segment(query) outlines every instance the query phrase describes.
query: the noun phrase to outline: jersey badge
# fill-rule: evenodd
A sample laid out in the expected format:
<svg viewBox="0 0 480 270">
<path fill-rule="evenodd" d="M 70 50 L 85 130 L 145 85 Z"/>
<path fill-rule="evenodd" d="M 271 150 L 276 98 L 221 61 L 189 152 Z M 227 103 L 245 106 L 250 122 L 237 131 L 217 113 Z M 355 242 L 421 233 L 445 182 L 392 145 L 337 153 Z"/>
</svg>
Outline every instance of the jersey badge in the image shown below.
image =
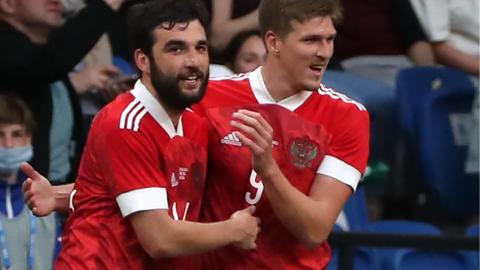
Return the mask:
<svg viewBox="0 0 480 270">
<path fill-rule="evenodd" d="M 312 163 L 312 162 L 317 156 L 318 152 L 318 148 L 315 142 L 306 137 L 296 138 L 292 140 L 289 146 L 289 151 L 291 159 L 294 165 L 298 168 L 302 168 L 309 167 Z"/>
</svg>

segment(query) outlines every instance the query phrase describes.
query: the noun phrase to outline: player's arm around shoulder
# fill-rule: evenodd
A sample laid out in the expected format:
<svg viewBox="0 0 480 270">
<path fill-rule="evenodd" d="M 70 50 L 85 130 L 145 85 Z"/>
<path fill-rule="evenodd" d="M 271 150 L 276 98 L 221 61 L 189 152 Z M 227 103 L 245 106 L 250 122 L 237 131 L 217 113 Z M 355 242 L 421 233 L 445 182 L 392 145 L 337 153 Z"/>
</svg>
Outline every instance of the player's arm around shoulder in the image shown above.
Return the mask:
<svg viewBox="0 0 480 270">
<path fill-rule="evenodd" d="M 235 212 L 228 220 L 211 223 L 204 223 L 176 220 L 170 217 L 167 210 L 154 210 L 142 211 L 131 214 L 129 218 L 133 226 L 135 232 L 142 246 L 151 257 L 156 259 L 166 257 L 171 257 L 203 253 L 231 244 L 244 249 L 252 249 L 256 248 L 255 240 L 260 230 L 260 223 L 259 219 L 253 216 L 254 207 L 251 207 Z"/>
</svg>

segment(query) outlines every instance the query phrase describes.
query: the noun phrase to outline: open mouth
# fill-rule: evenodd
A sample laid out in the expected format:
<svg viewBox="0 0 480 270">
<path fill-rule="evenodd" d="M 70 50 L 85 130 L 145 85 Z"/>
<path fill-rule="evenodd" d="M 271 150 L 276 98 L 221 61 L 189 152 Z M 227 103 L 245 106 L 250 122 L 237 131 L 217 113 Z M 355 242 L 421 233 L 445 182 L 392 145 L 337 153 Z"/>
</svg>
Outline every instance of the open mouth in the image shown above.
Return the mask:
<svg viewBox="0 0 480 270">
<path fill-rule="evenodd" d="M 315 72 L 316 73 L 321 73 L 324 68 L 324 65 L 320 64 L 313 64 L 315 65 L 311 65 L 309 66 L 311 70 Z"/>
<path fill-rule="evenodd" d="M 202 76 L 198 75 L 199 74 L 195 74 L 193 75 L 185 76 L 181 76 L 180 78 L 180 82 L 182 82 L 187 89 L 197 89 L 201 82 Z"/>
</svg>

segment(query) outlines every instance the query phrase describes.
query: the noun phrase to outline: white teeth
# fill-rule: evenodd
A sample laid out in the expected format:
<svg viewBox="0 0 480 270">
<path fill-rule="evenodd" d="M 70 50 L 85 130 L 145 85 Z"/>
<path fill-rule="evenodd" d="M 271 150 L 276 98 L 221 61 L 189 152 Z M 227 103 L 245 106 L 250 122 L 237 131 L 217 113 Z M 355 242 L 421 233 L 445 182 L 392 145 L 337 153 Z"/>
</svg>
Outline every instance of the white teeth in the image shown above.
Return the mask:
<svg viewBox="0 0 480 270">
<path fill-rule="evenodd" d="M 186 78 L 189 80 L 195 80 L 199 77 L 195 76 L 190 76 Z"/>
</svg>

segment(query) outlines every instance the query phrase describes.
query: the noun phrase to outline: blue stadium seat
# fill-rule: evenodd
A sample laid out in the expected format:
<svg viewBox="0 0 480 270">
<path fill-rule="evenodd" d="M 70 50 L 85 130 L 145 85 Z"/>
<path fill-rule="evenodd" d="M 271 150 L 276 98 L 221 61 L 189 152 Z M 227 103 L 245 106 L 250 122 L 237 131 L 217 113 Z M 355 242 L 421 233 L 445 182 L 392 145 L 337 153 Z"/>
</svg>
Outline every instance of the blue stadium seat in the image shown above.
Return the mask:
<svg viewBox="0 0 480 270">
<path fill-rule="evenodd" d="M 466 269 L 467 265 L 467 261 L 464 256 L 457 252 L 420 250 L 412 248 L 376 248 L 375 250 L 380 258 L 382 269 L 389 270 L 413 270 L 428 269 L 455 270 Z M 442 231 L 432 224 L 414 221 L 398 220 L 387 220 L 385 221 L 379 221 L 371 223 L 368 227 L 369 232 L 389 233 L 410 234 L 437 235 L 441 235 Z"/>
<path fill-rule="evenodd" d="M 454 89 L 473 89 L 472 83 L 464 73 L 456 70 L 442 67 L 411 67 L 399 71 L 396 82 L 396 88 L 397 100 L 399 104 L 400 119 L 400 123 L 403 129 L 412 134 L 415 135 L 419 127 L 418 117 L 425 103 L 425 99 L 433 92 L 438 92 L 437 90 Z"/>
<path fill-rule="evenodd" d="M 480 224 L 474 224 L 467 228 L 466 233 L 466 235 L 471 236 L 478 236 L 480 235 L 479 230 L 480 232 Z"/>
<path fill-rule="evenodd" d="M 355 252 L 354 265 L 354 270 L 380 270 L 380 261 L 378 260 L 378 256 L 376 256 L 374 249 L 365 247 L 358 247 Z M 326 270 L 337 270 L 339 265 L 339 250 L 336 246 L 332 246 L 332 258 Z M 334 225 L 333 232 L 342 232 L 342 228 L 338 225 Z"/>
<path fill-rule="evenodd" d="M 113 56 L 112 63 L 121 70 L 123 74 L 128 75 L 136 74 L 136 71 L 133 65 L 123 58 L 118 56 Z"/>
<path fill-rule="evenodd" d="M 349 199 L 346 203 L 343 209 L 343 214 L 344 212 L 348 225 L 348 231 L 364 231 L 368 223 L 368 213 L 366 200 L 364 187 L 361 185 L 359 185 L 356 190 Z"/>
<path fill-rule="evenodd" d="M 411 251 L 405 251 L 398 253 L 395 257 L 395 262 L 394 267 L 389 269 L 396 270 L 422 270 L 426 269 L 445 270 L 462 270 L 467 269 L 468 265 L 465 259 L 461 254 L 454 252 L 439 252 L 423 250 L 413 250 Z"/>
<path fill-rule="evenodd" d="M 468 132 L 471 117 L 470 113 L 475 92 L 474 86 L 467 75 L 459 71 L 446 68 L 436 68 L 416 67 L 400 71 L 397 81 L 397 92 L 399 103 L 400 122 L 403 129 L 411 138 L 416 149 L 420 155 L 422 173 L 426 184 L 438 197 L 443 207 L 455 215 L 467 216 L 478 214 L 478 194 L 479 174 L 466 174 L 464 169 L 467 152 Z"/>
<path fill-rule="evenodd" d="M 369 224 L 366 230 L 370 232 L 387 233 L 392 233 L 415 234 L 439 235 L 443 233 L 439 228 L 432 224 L 423 222 L 407 220 L 379 220 L 381 221 L 376 221 Z"/>
<path fill-rule="evenodd" d="M 474 251 L 469 251 L 465 252 L 466 257 L 469 263 L 469 267 L 468 269 L 472 270 L 476 270 L 480 269 L 479 260 L 479 258 L 480 254 L 478 250 Z M 478 223 L 467 228 L 466 233 L 467 236 L 479 236 L 480 225 Z"/>
</svg>

